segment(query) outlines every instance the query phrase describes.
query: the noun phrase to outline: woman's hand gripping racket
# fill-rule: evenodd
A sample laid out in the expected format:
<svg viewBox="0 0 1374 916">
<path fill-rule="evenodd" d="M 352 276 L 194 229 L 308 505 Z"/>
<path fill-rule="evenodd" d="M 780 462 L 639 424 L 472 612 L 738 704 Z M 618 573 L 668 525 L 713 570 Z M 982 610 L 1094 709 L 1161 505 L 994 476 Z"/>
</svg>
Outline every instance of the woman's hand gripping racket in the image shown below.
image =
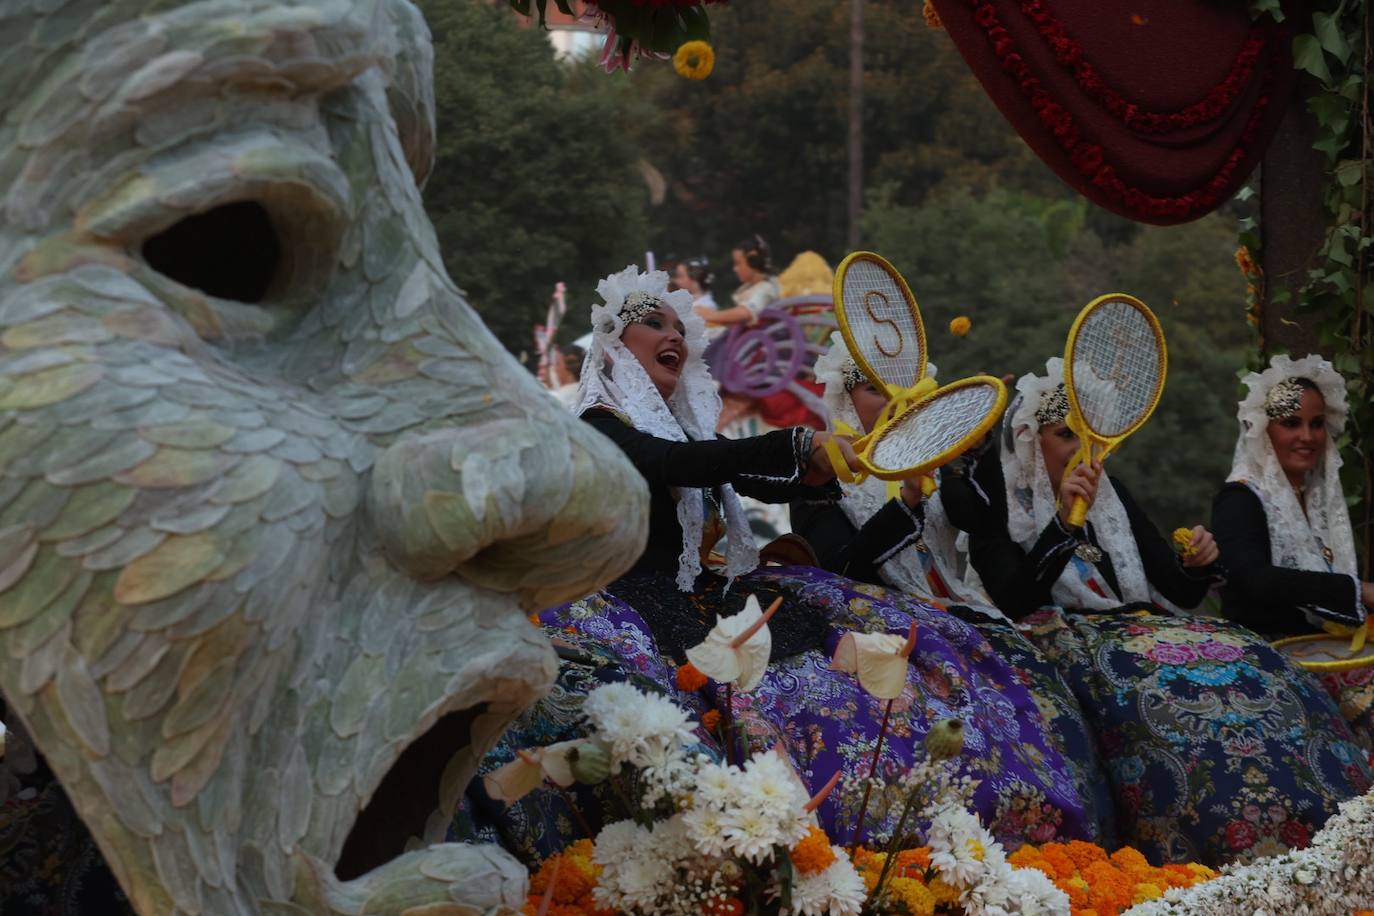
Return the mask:
<svg viewBox="0 0 1374 916">
<path fill-rule="evenodd" d="M 1097 297 L 1081 311 L 1069 331 L 1064 358 L 1065 387 L 1069 406 L 1066 422 L 1080 438 L 1080 449 L 1064 469 L 1067 476 L 1079 463 L 1103 460 L 1148 419 L 1161 397 L 1167 372 L 1167 347 L 1158 319 L 1140 300 L 1120 292 Z M 1087 501 L 1075 499 L 1068 522 L 1075 527 L 1083 526 L 1088 509 Z"/>
</svg>

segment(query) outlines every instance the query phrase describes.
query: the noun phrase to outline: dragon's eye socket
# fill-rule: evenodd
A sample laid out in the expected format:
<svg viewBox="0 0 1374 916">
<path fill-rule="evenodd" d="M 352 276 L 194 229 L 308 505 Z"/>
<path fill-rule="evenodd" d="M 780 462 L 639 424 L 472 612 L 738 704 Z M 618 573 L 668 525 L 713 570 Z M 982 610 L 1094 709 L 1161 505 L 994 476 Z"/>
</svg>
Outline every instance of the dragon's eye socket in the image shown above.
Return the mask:
<svg viewBox="0 0 1374 916">
<path fill-rule="evenodd" d="M 205 212 L 187 217 L 148 239 L 142 246 L 143 256 L 154 269 L 181 284 L 217 298 L 247 303 L 260 303 L 267 297 L 279 275 L 283 259 L 282 245 L 268 212 L 261 204 L 253 201 L 241 201 L 222 205 Z"/>
</svg>

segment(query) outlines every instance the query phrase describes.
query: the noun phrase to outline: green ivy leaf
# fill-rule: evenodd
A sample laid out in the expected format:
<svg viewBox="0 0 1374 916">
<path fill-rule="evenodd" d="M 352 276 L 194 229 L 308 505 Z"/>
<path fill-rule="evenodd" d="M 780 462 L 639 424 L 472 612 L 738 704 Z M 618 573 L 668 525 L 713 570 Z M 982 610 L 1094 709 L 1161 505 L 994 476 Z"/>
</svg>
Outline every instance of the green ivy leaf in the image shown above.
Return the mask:
<svg viewBox="0 0 1374 916">
<path fill-rule="evenodd" d="M 1331 85 L 1331 75 L 1325 60 L 1322 46 L 1314 35 L 1302 34 L 1295 37 L 1293 43 L 1294 66 L 1298 69 L 1308 72 L 1322 81 L 1324 85 Z"/>
<path fill-rule="evenodd" d="M 1280 0 L 1250 0 L 1249 11 L 1252 20 L 1256 20 L 1265 15 L 1271 16 L 1275 22 L 1283 22 L 1284 14 L 1282 10 Z"/>
<path fill-rule="evenodd" d="M 1344 134 L 1349 124 L 1352 102 L 1340 94 L 1322 93 L 1309 98 L 1307 104 L 1308 109 L 1314 116 L 1320 126 L 1337 135 Z"/>
<path fill-rule="evenodd" d="M 1351 49 L 1338 19 L 1330 14 L 1317 12 L 1313 16 L 1313 26 L 1316 39 L 1324 50 L 1335 58 L 1343 65 L 1349 62 Z"/>
</svg>

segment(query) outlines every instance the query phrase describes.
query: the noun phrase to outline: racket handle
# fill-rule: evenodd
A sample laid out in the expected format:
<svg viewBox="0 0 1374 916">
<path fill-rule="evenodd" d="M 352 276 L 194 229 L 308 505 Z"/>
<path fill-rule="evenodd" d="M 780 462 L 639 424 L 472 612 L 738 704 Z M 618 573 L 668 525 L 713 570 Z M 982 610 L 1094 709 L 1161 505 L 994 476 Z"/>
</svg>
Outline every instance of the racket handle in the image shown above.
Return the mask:
<svg viewBox="0 0 1374 916">
<path fill-rule="evenodd" d="M 1068 524 L 1073 527 L 1084 527 L 1089 507 L 1088 503 L 1083 497 L 1075 497 L 1068 520 Z"/>
</svg>

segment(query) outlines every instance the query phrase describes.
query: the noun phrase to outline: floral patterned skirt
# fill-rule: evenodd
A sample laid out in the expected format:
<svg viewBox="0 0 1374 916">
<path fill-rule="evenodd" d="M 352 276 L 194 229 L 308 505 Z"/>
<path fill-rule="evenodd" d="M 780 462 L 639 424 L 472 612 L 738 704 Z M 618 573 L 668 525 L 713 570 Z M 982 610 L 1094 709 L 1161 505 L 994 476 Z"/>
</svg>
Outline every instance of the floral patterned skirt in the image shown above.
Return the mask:
<svg viewBox="0 0 1374 916">
<path fill-rule="evenodd" d="M 894 593 L 807 567 L 761 569 L 733 585 L 740 592 L 782 590 L 794 605 L 823 623 L 819 645 L 774 659 L 756 690 L 732 693 L 731 715 L 753 750 L 783 745 L 805 783 L 816 792 L 839 770 L 852 786 L 869 774 L 886 703 L 864 693 L 853 676 L 832 670 L 829 657 L 840 637 L 850 631 L 906 633 L 912 620 L 918 623 L 918 641 L 903 694 L 892 705 L 877 772 L 894 786 L 874 791 L 865 822 L 864 838 L 892 829 L 902 810 L 895 780 L 925 755 L 924 736 L 942 718 L 960 718 L 965 724 L 964 773 L 980 781 L 975 796 L 976 811 L 995 836 L 1009 846 L 1099 836 L 1096 821 L 1080 797 L 1075 778 L 1032 695 L 977 629 L 944 611 Z M 725 708 L 726 691 L 714 683 L 691 695 L 676 688 L 676 663 L 660 649 L 639 610 L 605 593 L 544 612 L 540 619 L 552 636 L 576 648 L 561 667 L 554 694 L 521 716 L 482 765 L 484 773 L 509 760 L 517 749 L 565 740 L 578 735 L 580 699 L 599 682 L 624 679 L 653 684 L 697 716 Z M 563 796 L 534 792 L 505 812 L 484 797 L 479 780 L 469 791 L 464 818 L 456 822 L 452 837 L 497 839 L 518 854 L 537 859 L 579 838 L 583 829 L 626 816 L 608 788 L 591 791 L 578 787 L 575 816 Z M 851 841 L 862 791 L 834 791 L 817 811 L 822 824 L 835 842 Z M 715 734 L 698 733 L 709 753 L 722 754 Z M 663 589 L 675 588 L 670 577 L 664 577 Z M 653 599 L 641 588 L 639 602 Z"/>
<path fill-rule="evenodd" d="M 993 619 L 955 605 L 949 611 L 974 625 L 987 641 L 997 656 L 1011 668 L 1017 680 L 1030 694 L 1046 724 L 1048 732 L 1061 752 L 1085 809 L 1090 841 L 1107 849 L 1117 848 L 1114 802 L 1093 731 L 1078 701 L 1059 670 L 1030 640 L 1009 622 Z"/>
<path fill-rule="evenodd" d="M 1367 753 L 1374 757 L 1374 666 L 1366 666 L 1339 672 L 1325 672 L 1317 674 L 1318 680 L 1332 698 L 1349 725 L 1356 740 Z"/>
<path fill-rule="evenodd" d="M 1091 616 L 1044 610 L 1029 618 L 1033 642 L 1062 672 L 1094 729 L 1115 799 L 1120 840 L 1142 851 L 1152 863 L 1195 861 L 1210 865 L 1252 860 L 1293 847 L 1303 847 L 1343 800 L 1365 792 L 1371 785 L 1370 765 L 1332 702 L 1313 677 L 1292 665 L 1256 633 L 1216 618 L 1127 614 Z"/>
</svg>

